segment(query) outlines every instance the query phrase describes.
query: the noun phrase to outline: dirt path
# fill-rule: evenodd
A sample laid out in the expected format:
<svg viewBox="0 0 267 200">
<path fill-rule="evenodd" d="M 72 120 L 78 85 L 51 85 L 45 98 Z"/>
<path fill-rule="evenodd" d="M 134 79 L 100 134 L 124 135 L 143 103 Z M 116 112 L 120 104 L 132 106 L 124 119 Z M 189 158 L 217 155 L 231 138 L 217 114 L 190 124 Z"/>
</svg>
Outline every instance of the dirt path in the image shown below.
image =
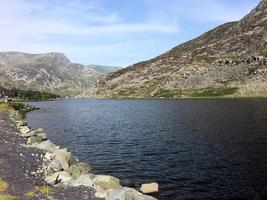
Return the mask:
<svg viewBox="0 0 267 200">
<path fill-rule="evenodd" d="M 44 152 L 38 149 L 24 147 L 20 144 L 25 144 L 26 140 L 19 135 L 14 124 L 12 124 L 8 118 L 8 112 L 0 110 L 0 200 L 11 200 L 15 199 L 22 200 L 42 200 L 48 199 L 61 200 L 95 200 L 100 199 L 93 196 L 94 192 L 92 189 L 84 187 L 64 188 L 49 186 L 43 181 L 42 174 L 37 172 L 41 165 Z"/>
</svg>

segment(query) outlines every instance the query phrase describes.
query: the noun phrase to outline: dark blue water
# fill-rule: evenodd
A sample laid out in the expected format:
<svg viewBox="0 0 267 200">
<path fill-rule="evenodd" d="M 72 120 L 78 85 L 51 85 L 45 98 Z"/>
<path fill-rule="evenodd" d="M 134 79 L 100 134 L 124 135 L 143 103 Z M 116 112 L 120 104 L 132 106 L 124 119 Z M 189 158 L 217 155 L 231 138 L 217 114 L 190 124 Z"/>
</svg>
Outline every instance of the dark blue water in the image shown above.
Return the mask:
<svg viewBox="0 0 267 200">
<path fill-rule="evenodd" d="M 52 141 L 62 146 L 67 147 L 82 160 L 92 164 L 96 173 L 113 175 L 122 179 L 122 184 L 137 188 L 143 183 L 156 181 L 160 186 L 160 191 L 155 197 L 166 200 L 191 199 L 267 199 L 267 100 L 67 100 L 63 101 L 31 103 L 42 109 L 27 114 L 27 120 L 33 128 L 44 127 Z"/>
</svg>

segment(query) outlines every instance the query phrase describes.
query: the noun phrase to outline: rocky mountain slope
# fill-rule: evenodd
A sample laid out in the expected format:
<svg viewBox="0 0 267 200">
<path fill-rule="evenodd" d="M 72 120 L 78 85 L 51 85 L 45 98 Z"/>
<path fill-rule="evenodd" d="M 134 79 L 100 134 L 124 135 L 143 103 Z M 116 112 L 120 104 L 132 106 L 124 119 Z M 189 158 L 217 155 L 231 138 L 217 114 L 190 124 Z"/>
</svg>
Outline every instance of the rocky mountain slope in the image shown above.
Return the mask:
<svg viewBox="0 0 267 200">
<path fill-rule="evenodd" d="M 92 91 L 84 94 L 88 96 L 91 95 L 99 97 L 181 97 L 185 96 L 190 97 L 217 96 L 267 96 L 267 0 L 262 0 L 260 4 L 248 15 L 239 21 L 224 24 L 206 33 L 195 39 L 180 45 L 161 55 L 153 59 L 139 63 L 106 75 L 99 79 Z"/>
<path fill-rule="evenodd" d="M 99 72 L 97 66 L 93 68 L 79 64 L 72 63 L 64 54 L 60 53 L 33 54 L 29 54 L 17 52 L 2 52 L 0 55 L 0 86 L 7 88 L 14 88 L 35 90 L 51 92 L 59 94 L 72 96 L 80 93 L 86 89 L 90 88 L 93 85 L 96 78 L 103 74 L 108 67 L 101 66 Z"/>
</svg>

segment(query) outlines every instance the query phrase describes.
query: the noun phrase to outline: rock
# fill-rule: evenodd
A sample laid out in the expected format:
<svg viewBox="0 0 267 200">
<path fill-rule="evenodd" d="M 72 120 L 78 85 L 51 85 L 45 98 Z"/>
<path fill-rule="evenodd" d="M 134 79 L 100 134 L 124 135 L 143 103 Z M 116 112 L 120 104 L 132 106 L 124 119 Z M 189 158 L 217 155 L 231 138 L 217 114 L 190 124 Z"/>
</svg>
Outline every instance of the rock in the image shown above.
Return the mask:
<svg viewBox="0 0 267 200">
<path fill-rule="evenodd" d="M 59 147 L 54 144 L 49 140 L 45 140 L 47 141 L 44 141 L 39 144 L 36 143 L 36 144 L 31 145 L 31 147 L 33 147 L 48 151 L 52 152 L 59 149 Z"/>
<path fill-rule="evenodd" d="M 23 137 L 27 138 L 33 136 L 38 136 L 36 135 L 44 133 L 44 130 L 42 128 L 38 128 L 40 129 L 33 130 L 29 132 L 22 134 Z"/>
<path fill-rule="evenodd" d="M 22 126 L 26 126 L 27 124 L 27 122 L 25 121 L 17 121 L 17 128 L 21 127 Z"/>
<path fill-rule="evenodd" d="M 41 143 L 43 141 L 47 140 L 45 133 L 41 133 L 36 136 L 34 136 L 28 137 L 27 145 L 33 145 L 35 143 Z"/>
<path fill-rule="evenodd" d="M 31 144 L 37 143 L 36 137 L 34 135 L 33 137 L 29 137 L 26 144 L 29 145 L 33 145 Z"/>
<path fill-rule="evenodd" d="M 55 152 L 55 159 L 58 160 L 61 164 L 63 169 L 66 171 L 69 169 L 69 160 L 71 156 L 71 154 L 66 148 L 64 149 L 60 149 Z"/>
<path fill-rule="evenodd" d="M 79 162 L 78 164 L 77 162 L 77 165 L 79 168 L 81 172 L 86 173 L 90 173 L 92 170 L 92 166 L 88 164 L 83 162 Z"/>
<path fill-rule="evenodd" d="M 21 134 L 25 134 L 30 132 L 30 130 L 28 126 L 22 126 L 20 127 L 19 128 L 19 132 L 20 130 Z"/>
<path fill-rule="evenodd" d="M 126 191 L 125 194 L 125 200 L 156 200 L 155 198 L 147 195 L 144 195 L 137 191 L 133 189 L 130 189 Z"/>
<path fill-rule="evenodd" d="M 107 196 L 106 197 L 107 200 L 140 200 L 157 200 L 151 196 L 145 195 L 139 192 L 134 189 L 126 187 L 122 187 L 122 188 L 117 189 L 109 192 Z"/>
<path fill-rule="evenodd" d="M 92 180 L 92 182 L 101 188 L 105 190 L 114 189 L 116 189 L 120 187 L 120 180 L 117 178 L 111 176 L 105 175 L 96 175 Z"/>
<path fill-rule="evenodd" d="M 79 186 L 83 186 L 92 187 L 93 185 L 92 179 L 92 175 L 84 174 L 81 175 L 75 180 L 71 182 L 71 185 L 75 187 Z"/>
<path fill-rule="evenodd" d="M 142 184 L 140 190 L 141 192 L 147 194 L 151 193 L 158 192 L 159 187 L 158 183 L 149 183 L 147 184 Z"/>
<path fill-rule="evenodd" d="M 53 157 L 52 153 L 48 152 L 44 155 L 44 159 L 48 160 L 46 161 L 51 161 Z"/>
<path fill-rule="evenodd" d="M 72 178 L 69 174 L 68 172 L 64 171 L 59 171 L 61 172 L 56 172 L 50 176 L 47 176 L 45 179 L 46 182 L 50 184 L 55 184 L 56 179 L 58 178 L 58 181 L 61 183 L 68 184 L 72 179 Z"/>
<path fill-rule="evenodd" d="M 76 165 L 71 165 L 69 169 L 68 170 L 69 174 L 71 175 L 73 179 L 76 179 L 80 176 L 81 172 L 78 166 Z"/>
<path fill-rule="evenodd" d="M 71 152 L 67 152 L 70 154 L 67 156 L 69 166 L 77 164 L 77 161 Z"/>
<path fill-rule="evenodd" d="M 53 169 L 54 172 L 57 172 L 62 170 L 63 168 L 60 161 L 56 159 L 53 159 L 48 168 L 49 169 Z"/>
<path fill-rule="evenodd" d="M 47 140 L 46 133 L 41 133 L 37 134 L 36 138 L 37 136 L 37 140 L 40 144 L 42 141 L 46 141 Z"/>
<path fill-rule="evenodd" d="M 93 185 L 93 187 L 96 191 L 95 195 L 96 197 L 106 199 L 107 196 L 109 191 L 108 190 L 104 190 L 104 189 L 97 185 Z"/>
</svg>

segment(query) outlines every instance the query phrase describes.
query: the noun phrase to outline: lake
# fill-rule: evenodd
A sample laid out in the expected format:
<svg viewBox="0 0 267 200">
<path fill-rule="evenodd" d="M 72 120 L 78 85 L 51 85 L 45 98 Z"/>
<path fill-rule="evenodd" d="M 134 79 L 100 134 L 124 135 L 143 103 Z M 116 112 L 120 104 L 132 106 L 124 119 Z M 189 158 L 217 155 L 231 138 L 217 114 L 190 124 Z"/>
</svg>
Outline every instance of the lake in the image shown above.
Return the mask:
<svg viewBox="0 0 267 200">
<path fill-rule="evenodd" d="M 188 100 L 69 100 L 29 103 L 42 109 L 27 113 L 27 120 L 32 129 L 41 127 L 45 129 L 49 138 L 58 145 L 69 148 L 80 160 L 92 164 L 95 173 L 112 175 L 120 178 L 122 185 L 137 188 L 143 183 L 158 181 L 161 191 L 153 196 L 163 200 L 195 199 L 267 199 L 267 100 L 255 99 L 226 100 L 220 99 L 194 99 Z"/>
</svg>

